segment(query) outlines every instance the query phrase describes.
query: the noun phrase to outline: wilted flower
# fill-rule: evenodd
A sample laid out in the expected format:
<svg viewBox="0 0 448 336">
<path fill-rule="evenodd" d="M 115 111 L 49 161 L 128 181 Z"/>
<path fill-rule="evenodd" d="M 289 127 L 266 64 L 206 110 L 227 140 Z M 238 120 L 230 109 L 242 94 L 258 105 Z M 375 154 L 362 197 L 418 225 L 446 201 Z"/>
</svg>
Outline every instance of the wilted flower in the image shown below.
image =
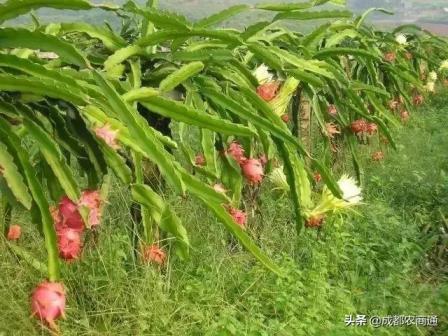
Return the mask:
<svg viewBox="0 0 448 336">
<path fill-rule="evenodd" d="M 337 108 L 334 104 L 330 104 L 327 109 L 328 114 L 332 116 L 336 116 L 338 113 Z"/>
<path fill-rule="evenodd" d="M 408 121 L 408 120 L 410 117 L 410 115 L 408 111 L 407 110 L 403 110 L 402 112 L 401 110 L 400 116 L 402 121 L 404 122 Z"/>
<path fill-rule="evenodd" d="M 333 123 L 327 123 L 325 124 L 327 136 L 331 139 L 335 137 L 335 135 L 336 135 L 341 133 L 337 126 Z"/>
<path fill-rule="evenodd" d="M 269 72 L 269 68 L 264 64 L 261 64 L 253 73 L 253 74 L 257 80 L 260 85 L 272 81 L 273 77 L 273 75 Z"/>
<path fill-rule="evenodd" d="M 407 39 L 405 35 L 403 34 L 397 34 L 395 38 L 396 42 L 401 45 L 407 45 Z"/>
<path fill-rule="evenodd" d="M 400 106 L 400 101 L 395 99 L 393 101 L 392 99 L 389 103 L 389 107 L 391 110 L 395 110 L 396 109 Z"/>
</svg>

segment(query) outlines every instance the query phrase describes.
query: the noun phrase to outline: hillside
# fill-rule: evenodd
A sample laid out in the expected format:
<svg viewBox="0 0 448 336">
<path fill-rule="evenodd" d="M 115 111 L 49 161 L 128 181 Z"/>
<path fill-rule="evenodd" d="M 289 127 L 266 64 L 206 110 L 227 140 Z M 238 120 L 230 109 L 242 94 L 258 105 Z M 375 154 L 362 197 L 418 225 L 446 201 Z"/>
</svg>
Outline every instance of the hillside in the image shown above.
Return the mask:
<svg viewBox="0 0 448 336">
<path fill-rule="evenodd" d="M 347 0 L 348 7 L 357 12 L 361 12 L 372 7 L 378 7 L 385 8 L 394 12 L 393 21 L 389 15 L 382 14 L 372 15 L 373 21 L 384 27 L 391 27 L 401 23 L 417 23 L 425 28 L 438 34 L 448 35 L 448 13 L 444 11 L 444 6 L 447 6 L 445 0 L 432 1 L 429 3 L 423 0 L 412 0 L 408 1 L 400 0 Z M 268 1 L 256 0 L 165 0 L 160 2 L 160 6 L 165 9 L 182 13 L 190 19 L 198 19 L 236 4 L 254 4 Z M 79 13 L 68 11 L 63 12 L 53 10 L 46 9 L 38 11 L 39 16 L 44 22 L 67 21 L 80 20 Z M 253 11 L 241 15 L 231 22 L 226 24 L 241 28 L 254 21 L 259 20 L 269 19 L 270 14 L 263 11 Z M 99 10 L 82 14 L 82 20 L 93 23 L 106 20 L 118 25 L 109 14 Z M 112 0 L 108 1 L 92 0 L 97 3 L 104 2 L 116 4 L 123 4 L 127 0 Z M 23 17 L 15 22 L 24 23 L 29 22 L 29 18 Z M 271 0 L 270 3 L 280 3 L 285 2 L 284 0 Z M 137 3 L 143 4 L 147 0 L 136 0 Z M 6 0 L 1 0 L 0 3 L 4 2 Z"/>
</svg>

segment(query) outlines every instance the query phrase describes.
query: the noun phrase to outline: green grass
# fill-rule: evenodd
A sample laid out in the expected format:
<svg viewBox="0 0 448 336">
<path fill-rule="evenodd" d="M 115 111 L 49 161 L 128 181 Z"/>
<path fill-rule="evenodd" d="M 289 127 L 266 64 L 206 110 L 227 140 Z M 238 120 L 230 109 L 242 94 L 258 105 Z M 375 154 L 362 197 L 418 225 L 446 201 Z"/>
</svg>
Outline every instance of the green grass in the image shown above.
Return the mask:
<svg viewBox="0 0 448 336">
<path fill-rule="evenodd" d="M 443 215 L 448 218 L 448 132 L 446 121 L 448 97 L 444 95 L 414 115 L 408 127 L 399 131 L 397 152 L 387 150 L 385 162 L 370 163 L 370 148 L 362 155 L 366 168 L 364 192 L 365 202 L 358 215 L 339 217 L 327 222 L 321 231 L 307 230 L 298 239 L 295 233 L 289 201 L 271 194 L 269 185 L 264 186 L 261 201 L 261 212 L 251 219 L 249 231 L 258 241 L 259 245 L 277 261 L 287 274 L 285 278 L 279 278 L 262 268 L 254 259 L 231 240 L 221 225 L 193 200 L 168 197 L 190 232 L 193 247 L 191 259 L 183 263 L 173 256 L 162 270 L 140 265 L 131 252 L 130 222 L 128 216 L 127 191 L 115 186 L 97 244 L 88 238 L 82 261 L 64 266 L 63 275 L 68 291 L 67 319 L 60 322 L 63 335 L 248 335 L 252 336 L 291 335 L 392 335 L 447 335 L 448 287 L 446 283 L 448 271 L 446 247 L 443 243 Z M 0 237 L 0 335 L 46 335 L 45 331 L 29 315 L 29 292 L 45 277 L 9 250 L 4 239 Z M 346 314 L 387 315 L 440 315 L 440 328 L 397 327 L 393 328 L 345 327 L 344 318 Z M 26 215 L 14 213 L 14 221 L 23 225 L 25 231 L 20 244 L 30 253 L 43 261 L 42 239 L 27 222 Z"/>
</svg>

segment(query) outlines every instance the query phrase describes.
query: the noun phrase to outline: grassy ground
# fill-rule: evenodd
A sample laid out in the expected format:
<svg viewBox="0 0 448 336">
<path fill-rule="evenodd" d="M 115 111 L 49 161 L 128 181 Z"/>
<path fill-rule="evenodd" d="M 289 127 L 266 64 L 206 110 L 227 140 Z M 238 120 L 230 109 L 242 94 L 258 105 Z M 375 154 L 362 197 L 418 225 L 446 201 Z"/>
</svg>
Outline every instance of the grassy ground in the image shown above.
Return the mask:
<svg viewBox="0 0 448 336">
<path fill-rule="evenodd" d="M 64 266 L 63 275 L 69 291 L 67 319 L 60 323 L 64 335 L 249 335 L 254 336 L 349 335 L 448 335 L 447 319 L 448 303 L 446 232 L 443 246 L 443 227 L 448 225 L 443 219 L 448 217 L 448 130 L 445 125 L 448 112 L 445 97 L 424 108 L 399 135 L 397 152 L 389 151 L 383 163 L 372 164 L 366 151 L 364 160 L 367 167 L 364 189 L 366 205 L 360 209 L 361 216 L 338 218 L 326 223 L 322 231 L 306 231 L 298 240 L 295 233 L 289 202 L 270 194 L 268 185 L 262 197 L 262 213 L 251 220 L 250 230 L 258 239 L 259 243 L 281 266 L 288 275 L 284 278 L 278 278 L 266 271 L 238 246 L 229 248 L 229 239 L 222 226 L 194 201 L 172 199 L 173 205 L 180 214 L 190 234 L 194 248 L 190 260 L 184 263 L 173 257 L 162 271 L 149 267 L 140 266 L 130 254 L 131 239 L 127 229 L 130 225 L 127 214 L 126 191 L 116 187 L 101 231 L 98 245 L 87 243 L 82 261 Z M 29 315 L 28 302 L 30 290 L 45 277 L 8 249 L 4 239 L 0 237 L 0 335 L 43 335 L 47 334 Z M 374 329 L 370 327 L 345 327 L 344 318 L 349 314 L 381 315 L 439 315 L 439 328 L 392 327 Z M 14 220 L 22 224 L 25 232 L 21 244 L 34 256 L 44 259 L 41 239 L 21 215 L 16 215 Z"/>
</svg>

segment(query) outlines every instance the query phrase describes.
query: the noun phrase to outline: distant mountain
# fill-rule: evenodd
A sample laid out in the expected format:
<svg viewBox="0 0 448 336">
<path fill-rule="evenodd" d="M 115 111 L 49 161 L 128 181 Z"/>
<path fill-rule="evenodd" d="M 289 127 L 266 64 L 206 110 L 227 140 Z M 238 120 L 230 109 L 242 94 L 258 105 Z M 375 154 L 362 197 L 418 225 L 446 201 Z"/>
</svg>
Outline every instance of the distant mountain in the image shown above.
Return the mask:
<svg viewBox="0 0 448 336">
<path fill-rule="evenodd" d="M 382 26 L 396 25 L 402 23 L 416 23 L 435 30 L 436 33 L 448 33 L 448 12 L 444 12 L 444 7 L 448 7 L 448 0 L 347 0 L 349 8 L 357 12 L 361 12 L 372 7 L 381 7 L 392 11 L 396 14 L 392 17 L 384 14 L 377 14 L 372 16 L 373 20 L 381 23 Z M 282 0 L 160 0 L 161 7 L 168 10 L 181 13 L 190 19 L 195 20 L 206 16 L 236 4 L 253 4 L 266 2 L 273 3 L 296 2 L 302 1 Z M 51 22 L 81 20 L 93 23 L 101 22 L 105 20 L 114 22 L 114 18 L 109 14 L 99 10 L 85 12 L 65 11 L 59 11 L 47 9 L 38 11 L 38 15 L 44 22 Z M 264 11 L 251 11 L 239 15 L 236 19 L 226 24 L 241 28 L 256 20 L 261 20 L 268 19 L 271 14 Z M 118 4 L 123 4 L 127 0 L 92 0 L 96 3 L 104 2 Z M 25 18 L 21 18 L 18 22 L 27 22 Z M 141 4 L 146 2 L 146 0 L 136 0 Z M 1 3 L 6 0 L 0 0 Z"/>
</svg>

